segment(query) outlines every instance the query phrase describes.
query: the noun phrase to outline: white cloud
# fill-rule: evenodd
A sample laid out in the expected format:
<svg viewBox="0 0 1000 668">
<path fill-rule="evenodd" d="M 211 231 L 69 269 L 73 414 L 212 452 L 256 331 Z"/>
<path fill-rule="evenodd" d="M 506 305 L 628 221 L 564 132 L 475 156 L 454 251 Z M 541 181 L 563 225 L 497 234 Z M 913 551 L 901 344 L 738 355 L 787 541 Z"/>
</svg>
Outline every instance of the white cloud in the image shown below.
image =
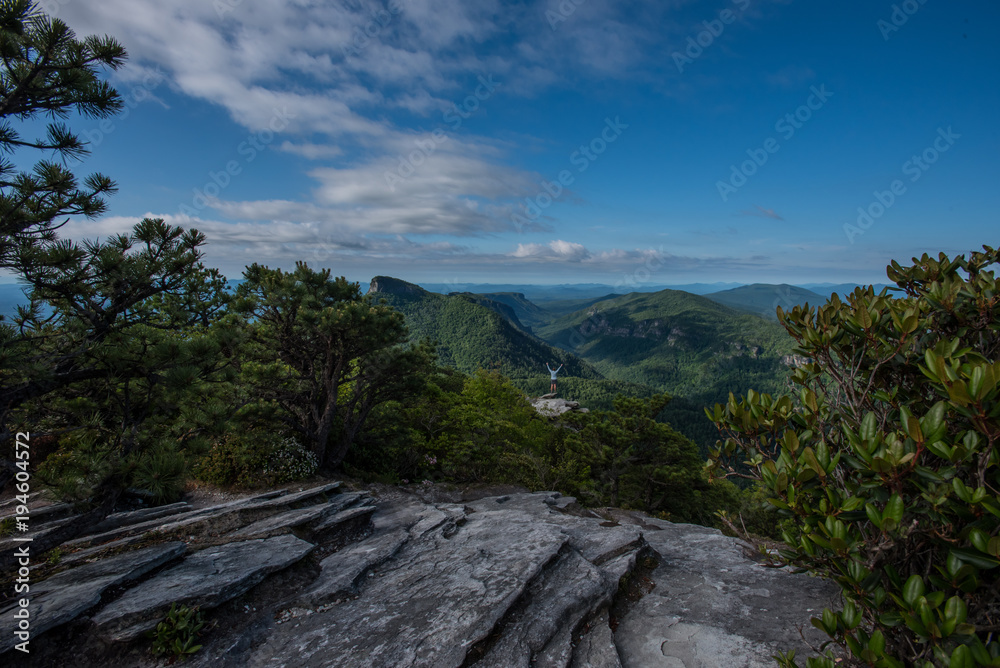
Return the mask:
<svg viewBox="0 0 1000 668">
<path fill-rule="evenodd" d="M 342 155 L 343 151 L 340 146 L 329 144 L 318 144 L 306 142 L 300 144 L 296 144 L 286 140 L 278 147 L 281 151 L 302 156 L 312 160 L 331 158 Z"/>
<path fill-rule="evenodd" d="M 554 240 L 545 245 L 535 243 L 519 244 L 511 256 L 518 258 L 532 258 L 572 262 L 581 262 L 591 258 L 591 254 L 582 244 L 560 240 Z"/>
</svg>

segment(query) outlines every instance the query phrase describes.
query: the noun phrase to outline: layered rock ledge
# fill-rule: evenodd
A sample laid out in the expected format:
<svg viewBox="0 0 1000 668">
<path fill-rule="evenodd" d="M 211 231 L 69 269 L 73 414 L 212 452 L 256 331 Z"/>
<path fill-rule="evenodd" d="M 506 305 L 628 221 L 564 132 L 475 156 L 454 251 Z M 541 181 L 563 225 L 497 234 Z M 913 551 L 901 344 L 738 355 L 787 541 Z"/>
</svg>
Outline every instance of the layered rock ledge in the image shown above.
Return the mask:
<svg viewBox="0 0 1000 668">
<path fill-rule="evenodd" d="M 379 498 L 368 492 L 343 492 L 336 483 L 292 492 L 276 492 L 196 509 L 181 503 L 160 510 L 112 516 L 93 533 L 68 543 L 59 569 L 36 569 L 31 592 L 31 655 L 13 649 L 14 600 L 0 602 L 0 660 L 6 665 L 61 666 L 158 666 L 145 636 L 175 603 L 199 607 L 210 621 L 203 648 L 185 663 L 192 666 L 311 667 L 366 666 L 614 668 L 618 666 L 688 668 L 771 666 L 777 650 L 810 653 L 799 628 L 814 646 L 823 641 L 808 619 L 834 600 L 834 587 L 819 580 L 763 567 L 746 556 L 736 541 L 705 527 L 677 524 L 619 510 L 589 511 L 555 492 L 521 493 L 442 503 L 399 492 Z"/>
</svg>

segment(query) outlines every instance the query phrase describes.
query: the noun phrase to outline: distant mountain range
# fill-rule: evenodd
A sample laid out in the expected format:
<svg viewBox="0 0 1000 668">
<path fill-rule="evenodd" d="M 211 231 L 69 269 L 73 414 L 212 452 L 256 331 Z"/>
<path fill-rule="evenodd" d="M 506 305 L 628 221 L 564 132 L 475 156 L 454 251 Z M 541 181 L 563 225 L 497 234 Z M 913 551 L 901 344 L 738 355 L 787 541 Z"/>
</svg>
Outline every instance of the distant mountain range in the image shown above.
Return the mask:
<svg viewBox="0 0 1000 668">
<path fill-rule="evenodd" d="M 633 286 L 617 287 L 606 284 L 571 284 L 549 285 L 525 284 L 468 284 L 446 283 L 424 283 L 420 286 L 431 292 L 446 294 L 461 292 L 481 294 L 518 293 L 538 305 L 544 305 L 548 302 L 559 301 L 582 300 L 634 292 L 651 293 L 668 289 L 682 291 L 697 295 L 708 295 L 743 287 L 751 287 L 746 284 L 734 282 L 716 282 L 712 283 L 667 284 L 637 284 Z M 866 284 L 842 283 L 809 283 L 790 286 L 807 290 L 826 297 L 837 291 L 842 296 L 853 291 L 857 286 Z M 875 284 L 876 292 L 887 285 Z"/>
<path fill-rule="evenodd" d="M 666 391 L 676 398 L 663 417 L 706 449 L 718 435 L 701 410 L 705 406 L 725 401 L 730 391 L 739 394 L 751 388 L 775 394 L 785 386 L 793 341 L 777 323 L 688 292 L 667 289 L 652 293 L 636 293 L 534 303 L 523 292 L 453 293 L 442 295 L 392 277 L 379 276 L 373 279 L 368 290 L 404 314 L 413 340 L 428 337 L 437 342 L 441 362 L 468 373 L 481 368 L 500 370 L 527 393 L 540 394 L 548 390 L 546 363 L 564 364 L 559 381 L 560 394 L 594 408 L 607 408 L 616 394 L 644 396 Z M 763 286 L 750 294 L 767 292 Z"/>
<path fill-rule="evenodd" d="M 480 294 L 513 293 L 520 293 L 535 303 L 558 300 L 578 300 L 614 294 L 623 294 L 634 291 L 643 292 L 657 292 L 664 289 L 677 289 L 696 294 L 704 294 L 741 286 L 740 283 L 695 283 L 683 285 L 660 285 L 646 284 L 617 288 L 604 284 L 571 284 L 549 285 L 519 284 L 472 284 L 440 283 L 425 283 L 421 286 L 432 292 L 447 294 L 458 292 L 464 292 Z"/>
<path fill-rule="evenodd" d="M 828 297 L 800 287 L 788 285 L 755 284 L 708 294 L 704 296 L 711 300 L 738 310 L 754 313 L 776 321 L 777 319 L 776 310 L 779 306 L 786 311 L 797 305 L 816 305 L 825 303 Z"/>
<path fill-rule="evenodd" d="M 856 286 L 826 284 L 807 286 L 775 285 L 693 284 L 684 288 L 615 294 L 609 286 L 596 284 L 553 286 L 468 286 L 457 292 L 454 285 L 440 286 L 449 293 L 441 294 L 393 277 L 374 277 L 368 290 L 404 314 L 413 341 L 427 337 L 437 342 L 440 361 L 468 374 L 481 368 L 501 371 L 528 394 L 538 395 L 548 391 L 547 364 L 563 365 L 559 381 L 560 396 L 579 400 L 591 408 L 609 408 L 615 395 L 647 396 L 664 391 L 676 397 L 663 417 L 706 449 L 718 436 L 701 409 L 749 389 L 774 393 L 785 389 L 793 341 L 775 321 L 775 307 L 824 303 L 831 292 L 848 293 Z M 10 318 L 18 304 L 26 303 L 20 284 L 0 284 L 0 312 Z M 693 293 L 694 289 L 710 292 L 702 296 Z"/>
<path fill-rule="evenodd" d="M 751 387 L 765 391 L 776 391 L 788 371 L 783 361 L 792 351 L 792 341 L 782 327 L 761 318 L 720 304 L 708 298 L 674 290 L 664 290 L 656 293 L 635 293 L 594 303 L 584 309 L 559 317 L 537 331 L 543 339 L 588 361 L 607 378 L 645 384 L 657 390 L 713 402 L 724 400 L 730 390 L 736 392 Z"/>
<path fill-rule="evenodd" d="M 854 289 L 860 285 L 870 285 L 868 284 L 862 284 L 844 283 L 840 284 L 822 283 L 812 283 L 799 286 L 821 295 L 828 297 L 836 292 L 842 297 L 854 291 Z M 886 287 L 895 288 L 895 285 L 878 283 L 872 284 L 877 294 L 881 289 Z"/>
</svg>

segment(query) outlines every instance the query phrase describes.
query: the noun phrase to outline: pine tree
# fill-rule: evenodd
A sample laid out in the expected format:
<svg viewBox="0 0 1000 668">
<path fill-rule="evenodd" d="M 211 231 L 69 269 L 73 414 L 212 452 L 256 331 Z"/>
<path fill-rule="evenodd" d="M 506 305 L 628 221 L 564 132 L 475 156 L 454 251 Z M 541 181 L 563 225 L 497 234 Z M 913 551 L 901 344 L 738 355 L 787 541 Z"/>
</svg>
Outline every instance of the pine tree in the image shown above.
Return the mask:
<svg viewBox="0 0 1000 668">
<path fill-rule="evenodd" d="M 117 69 L 123 65 L 126 56 L 124 48 L 112 38 L 91 36 L 79 41 L 64 22 L 46 15 L 28 0 L 5 0 L 0 6 L 0 154 L 9 154 L 24 148 L 50 152 L 64 161 L 88 155 L 87 145 L 62 122 L 49 122 L 45 137 L 33 139 L 23 138 L 12 123 L 44 116 L 54 119 L 63 119 L 74 113 L 90 118 L 106 118 L 120 111 L 123 104 L 116 90 L 98 78 L 99 67 Z M 0 156 L 0 267 L 16 267 L 16 250 L 20 244 L 55 240 L 55 232 L 71 215 L 98 216 L 106 210 L 104 196 L 115 192 L 115 184 L 106 176 L 95 174 L 86 177 L 81 185 L 74 174 L 64 166 L 52 160 L 40 160 L 30 172 L 18 171 L 12 162 Z"/>
<path fill-rule="evenodd" d="M 257 407 L 264 411 L 271 410 L 277 419 L 303 438 L 324 466 L 339 467 L 375 407 L 391 397 L 397 399 L 421 385 L 420 374 L 431 367 L 433 355 L 428 346 L 401 347 L 408 337 L 402 314 L 361 294 L 359 285 L 342 278 L 332 279 L 330 269 L 314 271 L 301 261 L 291 273 L 252 264 L 244 273 L 245 280 L 238 288 L 235 308 L 246 317 L 244 328 L 249 338 L 240 355 L 242 380 L 259 400 Z"/>
</svg>

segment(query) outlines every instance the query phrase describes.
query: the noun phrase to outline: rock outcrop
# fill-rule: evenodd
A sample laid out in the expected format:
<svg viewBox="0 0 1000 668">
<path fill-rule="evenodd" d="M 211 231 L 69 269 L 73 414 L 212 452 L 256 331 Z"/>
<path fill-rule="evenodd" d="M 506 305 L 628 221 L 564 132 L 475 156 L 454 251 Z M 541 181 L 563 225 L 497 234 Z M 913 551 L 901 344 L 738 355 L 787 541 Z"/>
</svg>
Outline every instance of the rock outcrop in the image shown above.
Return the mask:
<svg viewBox="0 0 1000 668">
<path fill-rule="evenodd" d="M 195 509 L 185 504 L 111 517 L 93 534 L 67 543 L 61 565 L 32 568 L 30 656 L 11 648 L 14 601 L 0 602 L 0 659 L 5 665 L 142 667 L 159 665 L 144 634 L 166 615 L 171 603 L 199 606 L 211 623 L 187 665 L 208 667 L 449 666 L 562 668 L 768 666 L 779 649 L 809 654 L 798 628 L 816 645 L 821 641 L 808 618 L 833 601 L 833 588 L 820 580 L 764 567 L 745 557 L 737 542 L 705 527 L 675 524 L 620 510 L 589 511 L 555 492 L 521 493 L 444 503 L 427 501 L 397 489 L 379 498 L 368 492 L 343 492 L 334 484 L 292 492 L 281 491 Z"/>
<path fill-rule="evenodd" d="M 547 417 L 556 417 L 569 412 L 588 413 L 589 409 L 580 406 L 579 402 L 566 400 L 558 397 L 555 393 L 551 393 L 534 398 L 529 399 L 530 403 L 540 415 Z"/>
</svg>

